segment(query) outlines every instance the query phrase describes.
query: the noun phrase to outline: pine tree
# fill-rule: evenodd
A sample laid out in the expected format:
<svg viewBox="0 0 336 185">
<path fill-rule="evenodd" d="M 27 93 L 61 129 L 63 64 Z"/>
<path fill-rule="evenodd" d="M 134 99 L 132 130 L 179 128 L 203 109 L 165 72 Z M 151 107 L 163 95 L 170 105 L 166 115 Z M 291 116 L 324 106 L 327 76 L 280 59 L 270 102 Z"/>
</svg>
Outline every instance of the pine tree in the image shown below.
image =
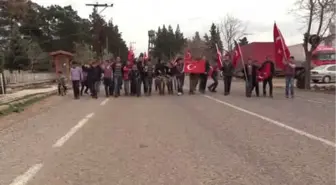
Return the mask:
<svg viewBox="0 0 336 185">
<path fill-rule="evenodd" d="M 92 32 L 93 38 L 93 51 L 96 52 L 97 55 L 100 59 L 102 56 L 103 50 L 105 45 L 106 37 L 104 33 L 104 28 L 105 24 L 106 24 L 104 20 L 98 13 L 96 9 L 97 8 L 93 8 L 93 11 L 91 15 L 89 16 L 91 21 L 92 27 L 91 34 Z"/>
<path fill-rule="evenodd" d="M 18 27 L 16 26 L 14 26 L 12 31 L 12 36 L 10 40 L 9 46 L 9 50 L 7 51 L 7 55 L 6 60 L 5 67 L 11 71 L 16 70 L 22 70 L 28 67 L 29 65 L 29 60 L 25 51 L 25 49 L 23 46 L 19 33 Z"/>
<path fill-rule="evenodd" d="M 179 24 L 178 24 L 175 31 L 176 47 L 176 51 L 177 53 L 175 54 L 180 54 L 184 52 L 182 51 L 186 44 L 186 40 L 183 35 L 183 33 L 181 32 Z"/>
<path fill-rule="evenodd" d="M 217 52 L 216 45 L 217 44 L 219 50 L 222 52 L 223 48 L 223 44 L 221 40 L 219 31 L 215 24 L 213 22 L 210 29 L 210 38 L 208 43 L 208 47 L 213 56 L 216 56 Z"/>
</svg>

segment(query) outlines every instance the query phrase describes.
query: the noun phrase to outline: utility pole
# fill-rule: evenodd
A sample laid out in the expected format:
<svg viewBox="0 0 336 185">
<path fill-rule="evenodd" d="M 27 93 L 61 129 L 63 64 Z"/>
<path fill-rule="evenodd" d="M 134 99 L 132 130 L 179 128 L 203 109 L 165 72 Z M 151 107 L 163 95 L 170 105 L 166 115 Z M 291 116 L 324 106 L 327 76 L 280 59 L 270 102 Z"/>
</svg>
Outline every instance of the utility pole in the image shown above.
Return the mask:
<svg viewBox="0 0 336 185">
<path fill-rule="evenodd" d="M 106 4 L 99 4 L 98 2 L 95 4 L 86 4 L 86 6 L 92 6 L 94 9 L 95 10 L 98 12 L 98 8 L 100 7 L 104 7 L 103 8 L 98 14 L 98 15 L 102 13 L 105 9 L 109 7 L 113 7 L 113 4 L 109 4 L 105 3 Z M 108 48 L 108 37 L 107 35 L 105 39 L 106 43 L 106 48 L 105 48 L 107 52 L 107 54 L 109 53 Z M 102 54 L 103 52 L 101 42 L 99 45 L 100 45 L 101 51 L 102 53 L 100 55 L 102 56 L 100 56 L 102 60 L 103 54 Z M 98 28 L 97 27 L 93 29 L 97 30 L 95 31 L 98 32 Z M 98 38 L 100 38 L 99 36 Z"/>
</svg>

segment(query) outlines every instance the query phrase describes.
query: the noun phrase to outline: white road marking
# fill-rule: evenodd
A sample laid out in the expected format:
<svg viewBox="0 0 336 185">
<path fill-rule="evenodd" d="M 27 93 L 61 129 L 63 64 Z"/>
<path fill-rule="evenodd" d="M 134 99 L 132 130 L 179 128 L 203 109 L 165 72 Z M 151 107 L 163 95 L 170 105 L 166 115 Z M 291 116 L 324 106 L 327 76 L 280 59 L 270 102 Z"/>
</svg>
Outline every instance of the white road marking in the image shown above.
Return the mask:
<svg viewBox="0 0 336 185">
<path fill-rule="evenodd" d="M 78 124 L 71 128 L 69 132 L 59 139 L 52 147 L 54 148 L 63 146 L 64 143 L 72 136 L 82 127 L 83 127 L 94 114 L 95 113 L 91 113 L 89 114 L 84 118 L 78 122 Z"/>
<path fill-rule="evenodd" d="M 313 135 L 304 131 L 291 127 L 285 124 L 280 122 L 261 115 L 247 110 L 229 103 L 223 101 L 207 95 L 202 95 L 205 97 L 212 100 L 225 105 L 232 108 L 250 115 L 257 117 L 270 123 L 288 130 L 294 132 L 298 134 L 320 142 L 330 146 L 336 148 L 336 143 Z"/>
<path fill-rule="evenodd" d="M 106 99 L 99 104 L 102 106 L 104 106 L 109 100 L 110 99 Z"/>
<path fill-rule="evenodd" d="M 23 174 L 19 176 L 15 179 L 13 181 L 10 185 L 24 185 L 28 183 L 30 179 L 31 180 L 34 177 L 43 166 L 43 164 L 39 163 L 41 164 L 36 164 L 30 168 Z"/>
<path fill-rule="evenodd" d="M 93 113 L 91 113 L 87 115 L 86 118 L 89 119 L 95 114 Z"/>
<path fill-rule="evenodd" d="M 306 100 L 306 101 L 314 103 L 324 104 L 326 103 L 314 100 L 308 100 L 310 99 Z"/>
</svg>

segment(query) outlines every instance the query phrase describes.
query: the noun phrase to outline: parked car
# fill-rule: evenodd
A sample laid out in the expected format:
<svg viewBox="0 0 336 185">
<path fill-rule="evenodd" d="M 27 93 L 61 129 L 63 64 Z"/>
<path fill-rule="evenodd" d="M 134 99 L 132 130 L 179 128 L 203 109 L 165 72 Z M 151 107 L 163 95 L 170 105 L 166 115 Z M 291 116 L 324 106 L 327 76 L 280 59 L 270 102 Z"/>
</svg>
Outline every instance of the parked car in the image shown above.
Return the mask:
<svg viewBox="0 0 336 185">
<path fill-rule="evenodd" d="M 316 67 L 311 70 L 311 78 L 313 82 L 318 83 L 316 82 L 321 82 L 326 83 L 335 82 L 336 76 L 336 64 L 327 64 L 329 65 L 324 65 L 318 66 Z"/>
</svg>

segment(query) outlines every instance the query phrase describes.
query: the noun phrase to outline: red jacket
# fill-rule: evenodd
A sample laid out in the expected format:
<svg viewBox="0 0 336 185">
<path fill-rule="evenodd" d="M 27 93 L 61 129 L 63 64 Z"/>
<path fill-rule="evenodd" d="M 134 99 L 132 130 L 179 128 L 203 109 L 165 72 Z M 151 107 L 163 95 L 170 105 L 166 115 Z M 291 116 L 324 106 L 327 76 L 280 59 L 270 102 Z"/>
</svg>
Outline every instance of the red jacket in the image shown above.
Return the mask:
<svg viewBox="0 0 336 185">
<path fill-rule="evenodd" d="M 130 66 L 125 65 L 123 68 L 123 80 L 129 80 L 129 74 L 131 69 Z"/>
</svg>

